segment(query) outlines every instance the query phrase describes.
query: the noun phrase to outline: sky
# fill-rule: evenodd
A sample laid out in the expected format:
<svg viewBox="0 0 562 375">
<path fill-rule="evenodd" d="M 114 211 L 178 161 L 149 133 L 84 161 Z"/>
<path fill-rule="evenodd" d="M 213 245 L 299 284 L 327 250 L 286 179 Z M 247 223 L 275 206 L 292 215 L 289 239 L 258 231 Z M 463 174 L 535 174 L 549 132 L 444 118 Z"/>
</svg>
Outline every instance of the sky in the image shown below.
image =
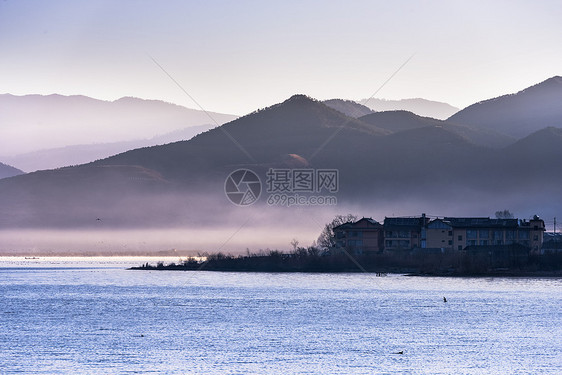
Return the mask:
<svg viewBox="0 0 562 375">
<path fill-rule="evenodd" d="M 389 99 L 420 98 L 446 102 L 461 109 L 478 101 L 517 91 L 562 73 L 562 8 L 559 1 L 309 1 L 101 1 L 49 1 L 5 0 L 0 2 L 0 93 L 84 95 L 106 100 L 114 100 L 124 96 L 163 100 L 192 108 L 241 115 L 280 102 L 299 92 L 319 99 L 342 98 L 356 100 L 372 97 Z"/>
</svg>

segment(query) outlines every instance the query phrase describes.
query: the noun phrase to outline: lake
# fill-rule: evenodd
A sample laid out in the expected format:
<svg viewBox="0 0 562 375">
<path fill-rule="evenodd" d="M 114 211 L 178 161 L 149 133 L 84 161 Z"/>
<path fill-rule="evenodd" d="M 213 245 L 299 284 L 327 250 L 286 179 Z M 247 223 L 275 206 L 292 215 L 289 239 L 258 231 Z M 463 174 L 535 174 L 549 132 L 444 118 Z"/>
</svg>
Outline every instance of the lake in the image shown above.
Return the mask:
<svg viewBox="0 0 562 375">
<path fill-rule="evenodd" d="M 0 374 L 124 374 L 128 373 L 213 374 L 562 374 L 562 280 L 553 278 L 440 278 L 393 275 L 382 277 L 371 274 L 294 274 L 157 271 L 130 271 L 125 268 L 156 260 L 145 258 L 46 258 L 0 257 Z"/>
</svg>

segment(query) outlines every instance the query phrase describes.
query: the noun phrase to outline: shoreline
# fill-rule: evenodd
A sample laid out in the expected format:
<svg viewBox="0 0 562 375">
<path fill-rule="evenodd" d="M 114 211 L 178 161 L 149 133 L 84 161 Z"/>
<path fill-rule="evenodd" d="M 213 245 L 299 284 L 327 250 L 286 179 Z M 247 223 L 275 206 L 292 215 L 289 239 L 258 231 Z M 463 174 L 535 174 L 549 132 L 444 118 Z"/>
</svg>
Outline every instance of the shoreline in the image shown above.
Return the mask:
<svg viewBox="0 0 562 375">
<path fill-rule="evenodd" d="M 310 274 L 358 274 L 362 273 L 372 275 L 375 277 L 385 277 L 389 275 L 401 275 L 411 277 L 451 277 L 488 278 L 492 277 L 509 278 L 549 278 L 551 279 L 562 278 L 562 270 L 550 271 L 519 271 L 513 270 L 482 272 L 423 272 L 397 268 L 381 270 L 366 271 L 359 269 L 322 270 L 304 269 L 285 269 L 281 270 L 277 269 L 259 269 L 243 268 L 237 269 L 225 267 L 216 268 L 210 267 L 206 267 L 202 264 L 197 267 L 186 267 L 182 265 L 173 264 L 160 266 L 146 265 L 128 268 L 127 270 L 139 271 L 193 271 L 197 272 L 201 271 L 206 272 L 250 273 L 287 274 L 293 273 Z"/>
</svg>

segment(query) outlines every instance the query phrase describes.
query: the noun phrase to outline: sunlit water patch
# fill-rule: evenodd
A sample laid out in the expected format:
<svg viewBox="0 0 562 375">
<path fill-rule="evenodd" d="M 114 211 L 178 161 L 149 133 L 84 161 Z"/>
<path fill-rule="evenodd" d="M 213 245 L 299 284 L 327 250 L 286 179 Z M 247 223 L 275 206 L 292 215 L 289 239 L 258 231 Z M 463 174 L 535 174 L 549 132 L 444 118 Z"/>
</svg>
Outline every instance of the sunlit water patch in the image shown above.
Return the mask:
<svg viewBox="0 0 562 375">
<path fill-rule="evenodd" d="M 562 281 L 558 279 L 508 278 L 426 278 L 391 275 L 384 277 L 362 274 L 285 274 L 153 271 L 126 271 L 126 267 L 153 261 L 145 258 L 121 259 L 75 259 L 53 261 L 0 259 L 0 373 L 50 374 L 55 373 L 195 373 L 236 374 L 260 373 L 339 374 L 519 374 L 557 374 L 562 372 L 561 317 Z"/>
</svg>

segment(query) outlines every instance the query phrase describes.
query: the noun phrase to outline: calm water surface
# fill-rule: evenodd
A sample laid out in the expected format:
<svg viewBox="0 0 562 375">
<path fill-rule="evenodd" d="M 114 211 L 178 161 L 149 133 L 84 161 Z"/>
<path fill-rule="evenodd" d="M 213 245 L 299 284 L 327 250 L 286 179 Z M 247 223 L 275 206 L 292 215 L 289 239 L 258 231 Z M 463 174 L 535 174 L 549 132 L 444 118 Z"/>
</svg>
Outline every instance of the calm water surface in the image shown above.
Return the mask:
<svg viewBox="0 0 562 375">
<path fill-rule="evenodd" d="M 25 260 L 21 258 L 0 258 L 0 374 L 107 374 L 142 373 L 193 374 L 250 374 L 254 373 L 303 374 L 562 374 L 562 279 L 504 278 L 426 278 L 391 275 L 384 277 L 362 274 L 331 275 L 152 271 L 127 271 L 124 267 L 144 263 L 146 259 L 106 259 L 86 258 Z"/>
</svg>

